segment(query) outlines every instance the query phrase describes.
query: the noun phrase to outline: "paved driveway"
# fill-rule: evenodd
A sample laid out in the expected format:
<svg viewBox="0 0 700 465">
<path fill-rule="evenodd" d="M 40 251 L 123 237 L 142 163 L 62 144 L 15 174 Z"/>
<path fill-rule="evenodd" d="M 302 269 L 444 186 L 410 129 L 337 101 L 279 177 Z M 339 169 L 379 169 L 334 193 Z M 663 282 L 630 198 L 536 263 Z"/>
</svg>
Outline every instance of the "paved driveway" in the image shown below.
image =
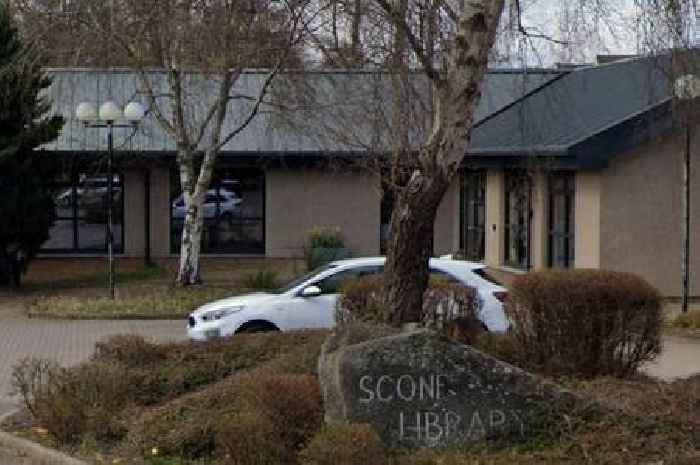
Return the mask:
<svg viewBox="0 0 700 465">
<path fill-rule="evenodd" d="M 72 365 L 87 359 L 93 352 L 95 342 L 109 335 L 132 333 L 140 334 L 159 341 L 174 340 L 183 340 L 185 336 L 185 321 L 72 321 L 27 319 L 22 317 L 0 318 L 0 415 L 13 408 L 16 404 L 10 397 L 12 368 L 19 359 L 26 356 L 47 357 L 53 358 L 63 365 Z"/>
</svg>

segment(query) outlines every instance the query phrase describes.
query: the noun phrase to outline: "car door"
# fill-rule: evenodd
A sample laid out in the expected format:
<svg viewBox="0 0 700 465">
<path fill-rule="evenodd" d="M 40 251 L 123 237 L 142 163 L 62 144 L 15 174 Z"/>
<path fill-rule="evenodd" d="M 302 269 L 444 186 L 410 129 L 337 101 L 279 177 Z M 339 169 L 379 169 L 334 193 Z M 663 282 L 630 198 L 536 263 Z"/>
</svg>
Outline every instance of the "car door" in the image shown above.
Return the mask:
<svg viewBox="0 0 700 465">
<path fill-rule="evenodd" d="M 302 297 L 298 295 L 292 299 L 286 313 L 286 319 L 289 329 L 298 328 L 330 328 L 335 326 L 335 307 L 338 296 L 343 287 L 362 276 L 377 272 L 379 267 L 370 267 L 364 266 L 340 271 L 317 281 L 312 281 L 309 285 L 314 285 L 320 288 L 321 294 L 314 297 Z"/>
</svg>

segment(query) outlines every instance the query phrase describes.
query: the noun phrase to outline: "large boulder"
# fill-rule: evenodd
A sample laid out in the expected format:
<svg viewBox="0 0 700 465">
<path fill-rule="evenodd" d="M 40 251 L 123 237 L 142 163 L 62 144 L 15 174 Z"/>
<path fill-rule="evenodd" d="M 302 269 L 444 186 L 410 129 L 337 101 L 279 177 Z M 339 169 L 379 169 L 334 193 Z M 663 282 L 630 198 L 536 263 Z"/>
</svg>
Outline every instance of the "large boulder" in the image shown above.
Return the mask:
<svg viewBox="0 0 700 465">
<path fill-rule="evenodd" d="M 454 343 L 433 332 L 425 330 L 390 334 L 389 330 L 380 335 L 368 333 L 366 329 L 357 334 L 357 329 L 346 328 L 329 337 L 323 347 L 319 362 L 319 375 L 324 397 L 326 422 L 369 423 L 390 447 L 440 447 L 461 445 L 486 439 L 522 439 L 533 431 L 536 425 L 541 425 L 544 416 L 564 413 L 578 402 L 572 395 L 550 384 L 542 382 L 530 374 L 468 346 Z"/>
</svg>

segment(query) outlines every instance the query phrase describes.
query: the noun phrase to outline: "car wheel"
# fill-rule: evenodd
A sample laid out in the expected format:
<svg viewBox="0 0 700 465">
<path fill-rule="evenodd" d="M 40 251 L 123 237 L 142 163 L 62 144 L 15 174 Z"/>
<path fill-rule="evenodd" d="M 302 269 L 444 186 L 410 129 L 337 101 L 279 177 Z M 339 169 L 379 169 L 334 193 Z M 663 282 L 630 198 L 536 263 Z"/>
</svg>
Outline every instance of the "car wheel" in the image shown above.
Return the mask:
<svg viewBox="0 0 700 465">
<path fill-rule="evenodd" d="M 246 323 L 239 328 L 236 334 L 245 333 L 257 333 L 279 331 L 279 330 L 274 324 L 267 322 L 261 321 L 259 322 L 252 322 Z"/>
</svg>

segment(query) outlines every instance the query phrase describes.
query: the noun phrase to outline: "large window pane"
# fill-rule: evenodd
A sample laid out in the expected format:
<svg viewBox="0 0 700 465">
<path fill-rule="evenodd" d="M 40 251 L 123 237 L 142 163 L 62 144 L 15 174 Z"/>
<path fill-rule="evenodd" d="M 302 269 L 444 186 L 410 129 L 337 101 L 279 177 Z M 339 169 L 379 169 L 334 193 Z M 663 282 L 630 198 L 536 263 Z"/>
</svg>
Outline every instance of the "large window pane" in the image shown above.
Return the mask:
<svg viewBox="0 0 700 465">
<path fill-rule="evenodd" d="M 528 269 L 530 265 L 530 227 L 531 205 L 531 181 L 526 172 L 508 172 L 506 176 L 505 189 L 505 223 L 504 228 L 505 250 L 505 264 L 522 269 Z"/>
<path fill-rule="evenodd" d="M 105 174 L 83 173 L 69 170 L 53 182 L 56 221 L 49 233 L 49 238 L 42 246 L 42 252 L 81 253 L 104 253 L 107 249 L 107 205 L 108 178 Z M 115 175 L 113 179 L 113 217 L 114 251 L 120 253 L 123 249 L 123 184 L 121 175 Z"/>
<path fill-rule="evenodd" d="M 549 175 L 549 214 L 548 249 L 549 255 L 548 259 L 550 267 L 560 267 L 565 268 L 574 266 L 575 258 L 574 237 L 575 227 L 575 177 L 573 173 L 563 172 Z"/>
<path fill-rule="evenodd" d="M 69 250 L 74 248 L 74 220 L 65 220 L 61 219 L 55 221 L 49 232 L 49 238 L 42 246 L 42 250 Z"/>
<path fill-rule="evenodd" d="M 224 167 L 218 169 L 206 195 L 204 207 L 204 224 L 202 238 L 202 252 L 213 254 L 264 254 L 264 173 L 257 169 Z M 181 246 L 181 238 L 186 210 L 177 172 L 173 171 L 171 177 L 171 246 L 173 253 L 178 253 Z"/>
<path fill-rule="evenodd" d="M 484 259 L 485 251 L 485 235 L 486 181 L 485 172 L 481 171 L 464 171 L 461 176 L 460 227 L 460 246 L 467 260 L 480 261 Z"/>
</svg>

